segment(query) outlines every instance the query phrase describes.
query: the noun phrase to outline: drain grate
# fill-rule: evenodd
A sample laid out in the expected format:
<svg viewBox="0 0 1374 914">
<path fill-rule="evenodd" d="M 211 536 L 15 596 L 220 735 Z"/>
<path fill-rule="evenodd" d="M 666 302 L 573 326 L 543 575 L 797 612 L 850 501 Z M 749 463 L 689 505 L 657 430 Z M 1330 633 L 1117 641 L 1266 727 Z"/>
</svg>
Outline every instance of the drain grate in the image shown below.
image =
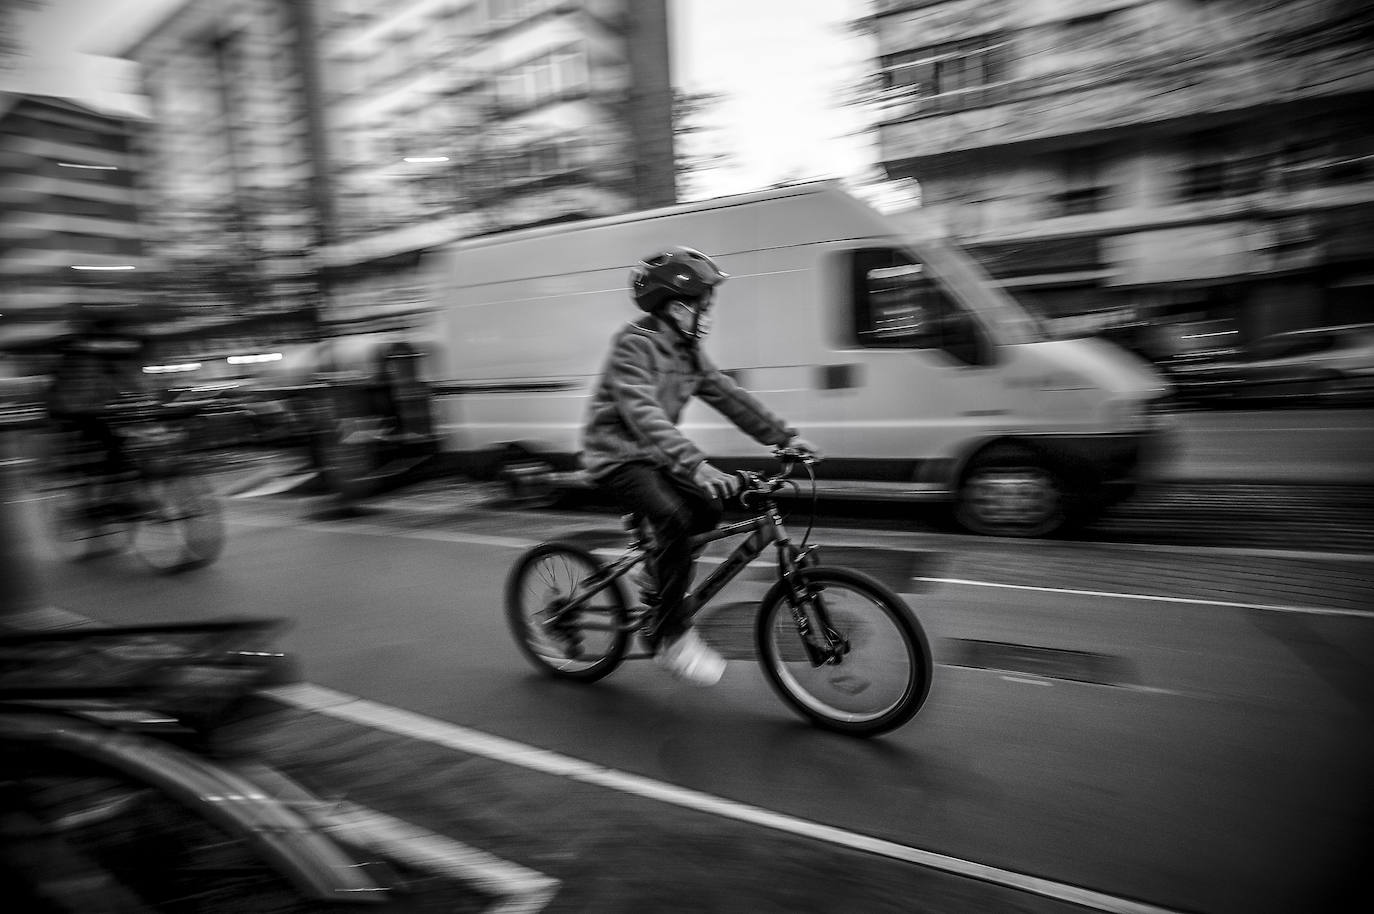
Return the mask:
<svg viewBox="0 0 1374 914">
<path fill-rule="evenodd" d="M 1041 677 L 1124 687 L 1139 685 L 1138 678 L 1131 664 L 1123 657 L 1093 652 L 972 639 L 943 639 L 942 662 L 955 666 L 1036 675 Z"/>
</svg>

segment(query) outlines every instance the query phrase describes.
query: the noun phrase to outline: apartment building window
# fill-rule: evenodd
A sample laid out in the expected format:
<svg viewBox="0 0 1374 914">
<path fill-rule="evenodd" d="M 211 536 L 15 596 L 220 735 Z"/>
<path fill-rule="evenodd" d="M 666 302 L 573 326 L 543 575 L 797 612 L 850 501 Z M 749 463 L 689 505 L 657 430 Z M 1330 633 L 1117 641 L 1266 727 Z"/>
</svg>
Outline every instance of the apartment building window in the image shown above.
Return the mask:
<svg viewBox="0 0 1374 914">
<path fill-rule="evenodd" d="M 1296 138 L 1281 146 L 1276 156 L 1273 186 L 1289 191 L 1301 191 L 1374 179 L 1374 138 L 1362 124 L 1337 120 L 1326 120 L 1294 125 L 1290 134 Z"/>
<path fill-rule="evenodd" d="M 1266 158 L 1258 148 L 1245 142 L 1244 138 L 1222 130 L 1195 134 L 1190 140 L 1180 188 L 1180 197 L 1186 201 L 1205 201 L 1249 194 L 1259 190 L 1262 182 Z"/>
<path fill-rule="evenodd" d="M 585 55 L 581 49 L 571 48 L 540 56 L 513 69 L 500 78 L 500 94 L 503 104 L 514 109 L 534 107 L 556 99 L 579 95 L 587 91 L 589 81 Z"/>
<path fill-rule="evenodd" d="M 1099 147 L 1089 147 L 1070 151 L 1059 156 L 1058 165 L 1062 182 L 1061 189 L 1051 196 L 1052 216 L 1070 216 L 1098 212 L 1106 208 L 1109 192 L 1102 176 L 1104 155 Z"/>
<path fill-rule="evenodd" d="M 1005 43 L 1000 36 L 988 35 L 899 53 L 888 57 L 883 66 L 884 87 L 891 89 L 907 89 L 920 97 L 934 97 L 984 88 L 1005 80 Z"/>
<path fill-rule="evenodd" d="M 589 85 L 589 80 L 586 56 L 581 50 L 568 50 L 555 55 L 558 89 L 561 94 L 572 94 L 586 91 Z"/>
</svg>

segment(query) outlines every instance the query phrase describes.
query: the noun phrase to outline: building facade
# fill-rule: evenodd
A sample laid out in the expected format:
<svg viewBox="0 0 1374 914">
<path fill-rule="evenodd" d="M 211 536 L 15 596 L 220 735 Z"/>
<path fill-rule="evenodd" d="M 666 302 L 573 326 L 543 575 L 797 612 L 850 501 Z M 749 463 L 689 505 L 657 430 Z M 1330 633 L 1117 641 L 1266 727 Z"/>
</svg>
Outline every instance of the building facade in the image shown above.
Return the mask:
<svg viewBox="0 0 1374 914">
<path fill-rule="evenodd" d="M 154 245 L 180 256 L 195 256 L 177 245 L 239 245 L 273 293 L 261 299 L 277 309 L 299 308 L 340 326 L 373 324 L 424 307 L 418 262 L 424 251 L 463 236 L 629 210 L 674 200 L 666 0 L 191 0 L 127 54 L 143 66 L 155 124 L 146 143 Z M 315 302 L 302 301 L 304 275 L 321 280 Z"/>
<path fill-rule="evenodd" d="M 125 306 L 141 284 L 144 249 L 138 215 L 134 155 L 131 150 L 132 123 L 126 117 L 100 111 L 65 99 L 28 95 L 0 95 L 0 345 L 58 336 L 78 310 L 90 313 L 105 307 Z"/>
<path fill-rule="evenodd" d="M 1216 319 L 1242 342 L 1291 327 L 1374 320 L 1374 133 L 1368 113 L 1374 96 L 1374 7 L 1350 0 L 876 0 L 866 21 L 877 38 L 882 85 L 881 157 L 889 177 L 918 179 L 924 205 L 979 256 L 996 278 L 1050 318 L 1101 324 Z"/>
<path fill-rule="evenodd" d="M 170 278 L 169 290 L 183 313 L 180 327 L 189 335 L 218 335 L 227 348 L 250 350 L 276 342 L 304 339 L 312 334 L 320 305 L 311 252 L 318 249 L 323 218 L 317 181 L 315 135 L 300 44 L 311 28 L 300 16 L 310 8 L 277 0 L 192 1 L 183 4 L 125 55 L 140 64 L 151 116 L 138 141 L 143 166 L 140 183 L 150 259 Z"/>
</svg>

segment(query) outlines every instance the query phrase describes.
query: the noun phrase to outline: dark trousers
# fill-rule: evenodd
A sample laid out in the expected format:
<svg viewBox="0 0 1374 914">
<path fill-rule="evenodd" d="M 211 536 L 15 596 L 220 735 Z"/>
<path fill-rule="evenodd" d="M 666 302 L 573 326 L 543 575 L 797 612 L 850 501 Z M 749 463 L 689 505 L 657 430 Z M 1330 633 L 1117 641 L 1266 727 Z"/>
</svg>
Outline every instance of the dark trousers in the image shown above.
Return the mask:
<svg viewBox="0 0 1374 914">
<path fill-rule="evenodd" d="M 722 511 L 720 504 L 694 485 L 648 463 L 630 463 L 617 468 L 599 481 L 627 512 L 643 516 L 653 529 L 658 547 L 656 558 L 650 560 L 659 592 L 661 620 L 658 630 L 658 638 L 675 637 L 685 629 L 688 613 L 683 605 L 683 599 L 691 583 L 694 559 L 689 538 L 713 528 L 721 521 Z"/>
<path fill-rule="evenodd" d="M 93 416 L 71 415 L 61 419 L 61 426 L 64 430 L 75 433 L 80 442 L 78 446 L 90 449 L 98 458 L 91 468 L 98 474 L 112 476 L 124 473 L 132 469 L 121 438 L 104 418 Z"/>
</svg>

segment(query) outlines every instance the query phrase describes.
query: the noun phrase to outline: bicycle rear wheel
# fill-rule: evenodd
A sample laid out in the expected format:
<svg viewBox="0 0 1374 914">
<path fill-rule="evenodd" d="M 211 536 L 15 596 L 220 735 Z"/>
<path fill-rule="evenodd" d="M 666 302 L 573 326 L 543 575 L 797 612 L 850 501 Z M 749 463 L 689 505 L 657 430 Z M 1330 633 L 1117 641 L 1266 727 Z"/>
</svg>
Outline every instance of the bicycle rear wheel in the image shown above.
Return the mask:
<svg viewBox="0 0 1374 914">
<path fill-rule="evenodd" d="M 619 584 L 610 585 L 573 611 L 562 609 L 584 581 L 600 570 L 601 565 L 588 551 L 568 543 L 544 543 L 524 553 L 508 575 L 505 594 L 507 622 L 521 651 L 536 667 L 553 676 L 583 682 L 593 682 L 612 672 L 624 657 L 628 639 L 628 606 Z"/>
<path fill-rule="evenodd" d="M 868 736 L 890 731 L 913 718 L 924 702 L 931 683 L 932 663 L 927 638 L 907 605 L 887 588 L 859 572 L 823 566 L 798 571 L 806 595 L 804 609 L 810 626 L 829 630 L 843 646 L 835 662 L 816 664 L 805 647 L 791 609 L 787 586 L 780 581 L 764 598 L 755 628 L 757 651 L 769 682 L 785 702 L 805 718 L 822 727 L 847 734 Z"/>
<path fill-rule="evenodd" d="M 174 573 L 200 568 L 213 562 L 221 553 L 224 545 L 224 526 L 221 507 L 205 483 L 194 476 L 175 476 L 146 482 L 140 489 L 149 503 L 134 530 L 134 549 L 148 566 L 161 573 Z"/>
</svg>

